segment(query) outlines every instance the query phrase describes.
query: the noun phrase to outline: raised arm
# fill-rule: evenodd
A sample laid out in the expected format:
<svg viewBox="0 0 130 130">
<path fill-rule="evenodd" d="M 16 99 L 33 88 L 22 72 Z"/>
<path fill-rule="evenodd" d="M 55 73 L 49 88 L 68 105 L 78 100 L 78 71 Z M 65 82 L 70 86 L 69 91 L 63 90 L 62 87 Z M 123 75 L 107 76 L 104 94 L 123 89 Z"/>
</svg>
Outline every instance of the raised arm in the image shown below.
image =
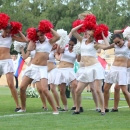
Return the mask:
<svg viewBox="0 0 130 130">
<path fill-rule="evenodd" d="M 19 32 L 19 36 L 14 35 L 13 37 L 12 35 L 12 39 L 17 41 L 20 42 L 29 42 L 29 41 L 20 30 Z"/>
<path fill-rule="evenodd" d="M 53 35 L 53 39 L 52 37 L 49 41 L 50 44 L 56 43 L 56 40 L 57 42 L 60 38 L 59 34 L 53 29 L 52 28 L 50 29 Z"/>
<path fill-rule="evenodd" d="M 29 57 L 30 53 L 31 52 L 27 50 L 26 54 L 23 47 L 21 48 L 20 49 L 22 56 L 22 58 L 25 60 Z"/>
<path fill-rule="evenodd" d="M 62 54 L 56 53 L 55 52 L 55 56 L 56 60 L 60 61 Z"/>
<path fill-rule="evenodd" d="M 118 34 L 123 32 L 123 30 L 114 30 L 114 34 Z"/>
<path fill-rule="evenodd" d="M 58 44 L 56 51 L 58 54 L 64 53 L 64 48 L 61 48 Z"/>
<path fill-rule="evenodd" d="M 71 30 L 73 36 L 81 43 L 83 38 L 82 39 L 82 35 L 81 37 L 77 32 L 77 30 L 81 28 L 83 25 L 82 23 L 81 25 L 80 25 L 76 27 Z"/>
<path fill-rule="evenodd" d="M 78 54 L 77 57 L 77 61 L 80 62 L 81 58 L 81 54 Z"/>
</svg>

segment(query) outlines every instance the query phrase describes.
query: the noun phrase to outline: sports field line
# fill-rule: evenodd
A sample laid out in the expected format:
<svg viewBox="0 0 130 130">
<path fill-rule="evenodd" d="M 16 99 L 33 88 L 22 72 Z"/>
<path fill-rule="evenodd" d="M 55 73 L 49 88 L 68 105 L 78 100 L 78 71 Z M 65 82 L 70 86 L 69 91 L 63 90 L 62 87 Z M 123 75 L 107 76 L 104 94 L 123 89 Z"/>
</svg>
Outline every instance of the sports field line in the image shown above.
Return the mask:
<svg viewBox="0 0 130 130">
<path fill-rule="evenodd" d="M 50 114 L 51 113 L 52 115 L 52 112 L 43 112 L 29 113 L 25 113 L 27 112 L 20 114 L 13 114 L 0 116 L 0 118 L 11 117 L 25 116 L 26 114 L 26 116 L 30 115 L 34 115 L 45 114 Z M 122 107 L 117 107 L 120 108 L 127 108 L 129 106 L 120 106 Z M 86 109 L 89 110 L 94 110 L 95 112 L 95 109 Z"/>
</svg>

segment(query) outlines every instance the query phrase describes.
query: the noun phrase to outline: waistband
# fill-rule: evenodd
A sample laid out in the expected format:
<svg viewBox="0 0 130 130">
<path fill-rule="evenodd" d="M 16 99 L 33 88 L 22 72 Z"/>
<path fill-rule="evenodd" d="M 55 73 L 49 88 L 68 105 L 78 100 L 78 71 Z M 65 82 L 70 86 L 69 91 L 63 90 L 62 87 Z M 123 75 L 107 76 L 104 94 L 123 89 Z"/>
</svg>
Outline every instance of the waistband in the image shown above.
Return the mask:
<svg viewBox="0 0 130 130">
<path fill-rule="evenodd" d="M 87 69 L 90 68 L 95 68 L 93 67 L 97 68 L 95 67 L 100 66 L 102 67 L 100 63 L 96 63 L 90 66 L 80 67 L 81 68 Z"/>
<path fill-rule="evenodd" d="M 3 60 L 0 60 L 0 62 L 8 62 L 9 61 L 13 62 L 13 60 L 11 59 L 7 59 Z"/>
<path fill-rule="evenodd" d="M 41 66 L 39 65 L 31 64 L 29 67 L 42 68 L 47 68 L 47 66 Z"/>
<path fill-rule="evenodd" d="M 115 66 L 111 66 L 110 70 L 119 70 L 120 71 L 125 70 L 126 72 L 127 68 L 125 67 Z"/>
</svg>

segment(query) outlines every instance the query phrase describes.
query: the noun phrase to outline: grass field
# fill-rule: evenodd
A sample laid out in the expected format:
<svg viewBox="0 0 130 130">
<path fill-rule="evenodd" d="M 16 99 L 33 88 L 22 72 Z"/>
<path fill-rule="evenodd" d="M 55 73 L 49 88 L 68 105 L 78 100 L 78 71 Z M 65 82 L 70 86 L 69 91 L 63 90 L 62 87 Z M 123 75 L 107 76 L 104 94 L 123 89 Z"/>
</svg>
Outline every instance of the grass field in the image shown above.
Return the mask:
<svg viewBox="0 0 130 130">
<path fill-rule="evenodd" d="M 83 92 L 82 97 L 83 98 L 82 103 L 84 110 L 84 112 L 78 115 L 72 115 L 72 111 L 64 112 L 60 112 L 60 114 L 58 115 L 52 115 L 52 110 L 50 106 L 48 104 L 48 111 L 44 111 L 42 108 L 41 110 L 42 104 L 39 98 L 27 98 L 27 112 L 25 113 L 15 113 L 14 111 L 15 105 L 12 97 L 11 96 L 9 89 L 6 87 L 0 87 L 0 130 L 129 130 L 130 128 L 130 112 L 129 108 L 128 108 L 125 100 L 121 100 L 119 106 L 119 112 L 115 113 L 111 113 L 111 112 L 105 114 L 107 115 L 103 116 L 102 116 L 93 109 L 95 109 L 93 100 L 92 100 L 88 97 L 91 97 L 91 93 Z M 69 108 L 73 107 L 72 106 L 72 99 L 70 98 L 69 97 L 68 102 Z M 109 105 L 110 109 L 113 105 L 113 100 L 110 100 Z M 113 94 L 111 94 L 111 99 L 113 96 Z M 123 98 L 123 95 L 121 95 L 121 98 Z"/>
</svg>

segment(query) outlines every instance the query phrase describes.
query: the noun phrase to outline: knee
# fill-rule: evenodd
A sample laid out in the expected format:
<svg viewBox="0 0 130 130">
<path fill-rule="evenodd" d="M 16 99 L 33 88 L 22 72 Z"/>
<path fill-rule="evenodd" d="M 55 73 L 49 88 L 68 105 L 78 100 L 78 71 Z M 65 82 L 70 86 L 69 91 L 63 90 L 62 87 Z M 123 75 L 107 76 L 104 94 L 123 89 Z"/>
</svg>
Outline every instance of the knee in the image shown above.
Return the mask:
<svg viewBox="0 0 130 130">
<path fill-rule="evenodd" d="M 76 89 L 75 94 L 78 96 L 82 95 L 81 94 L 80 90 L 78 89 Z"/>
<path fill-rule="evenodd" d="M 65 95 L 65 90 L 64 89 L 60 89 L 60 93 L 61 97 L 63 95 Z"/>
<path fill-rule="evenodd" d="M 118 92 L 119 94 L 120 88 L 115 87 L 114 90 L 117 94 Z"/>
<path fill-rule="evenodd" d="M 105 87 L 104 88 L 104 93 L 108 93 L 109 92 L 109 88 Z"/>
<path fill-rule="evenodd" d="M 53 88 L 51 88 L 51 92 L 54 93 L 57 91 Z"/>
<path fill-rule="evenodd" d="M 127 91 L 123 90 L 122 89 L 122 93 L 124 94 L 125 97 L 127 95 Z"/>
<path fill-rule="evenodd" d="M 15 88 L 13 83 L 9 82 L 8 85 L 10 89 L 14 89 Z"/>
<path fill-rule="evenodd" d="M 20 92 L 25 92 L 26 90 L 26 88 L 22 86 L 20 86 Z"/>
<path fill-rule="evenodd" d="M 40 89 L 38 89 L 39 94 L 41 95 L 42 94 L 42 90 Z"/>
</svg>

